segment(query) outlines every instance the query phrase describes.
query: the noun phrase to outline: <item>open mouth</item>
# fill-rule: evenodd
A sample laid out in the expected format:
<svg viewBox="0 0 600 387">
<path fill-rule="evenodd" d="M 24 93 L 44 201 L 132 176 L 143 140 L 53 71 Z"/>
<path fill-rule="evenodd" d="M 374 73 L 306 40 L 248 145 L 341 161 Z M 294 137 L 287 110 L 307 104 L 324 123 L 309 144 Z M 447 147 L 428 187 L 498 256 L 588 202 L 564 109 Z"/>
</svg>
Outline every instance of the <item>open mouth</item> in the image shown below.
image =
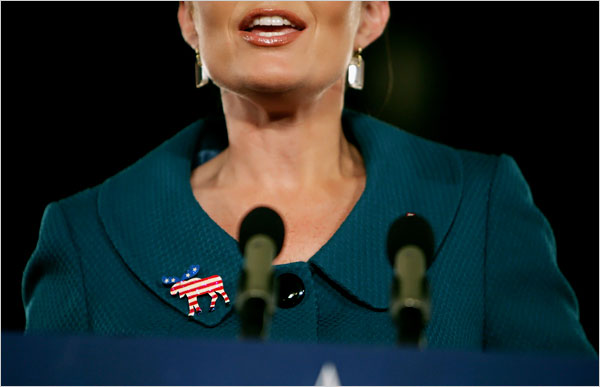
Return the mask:
<svg viewBox="0 0 600 387">
<path fill-rule="evenodd" d="M 250 43 L 260 46 L 279 46 L 290 43 L 306 28 L 306 23 L 292 12 L 283 10 L 261 9 L 250 12 L 240 23 L 239 26 L 240 33 L 243 38 Z"/>
</svg>

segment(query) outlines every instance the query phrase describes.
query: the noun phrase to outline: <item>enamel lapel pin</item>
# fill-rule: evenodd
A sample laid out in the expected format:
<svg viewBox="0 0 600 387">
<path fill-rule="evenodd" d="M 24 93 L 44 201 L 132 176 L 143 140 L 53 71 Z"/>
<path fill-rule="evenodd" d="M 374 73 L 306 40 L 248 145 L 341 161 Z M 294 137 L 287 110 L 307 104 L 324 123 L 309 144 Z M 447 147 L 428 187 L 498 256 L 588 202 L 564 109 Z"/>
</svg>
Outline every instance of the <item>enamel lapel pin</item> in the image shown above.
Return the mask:
<svg viewBox="0 0 600 387">
<path fill-rule="evenodd" d="M 228 296 L 224 289 L 222 278 L 216 275 L 205 278 L 192 278 L 199 273 L 199 265 L 192 265 L 181 278 L 170 276 L 172 277 L 162 276 L 162 284 L 171 286 L 170 293 L 173 296 L 179 294 L 180 299 L 187 295 L 189 306 L 189 312 L 188 316 L 194 316 L 195 311 L 201 313 L 202 311 L 197 301 L 197 297 L 205 294 L 211 295 L 211 300 L 209 312 L 214 312 L 219 293 L 223 298 L 226 305 L 229 305 L 230 301 Z"/>
</svg>

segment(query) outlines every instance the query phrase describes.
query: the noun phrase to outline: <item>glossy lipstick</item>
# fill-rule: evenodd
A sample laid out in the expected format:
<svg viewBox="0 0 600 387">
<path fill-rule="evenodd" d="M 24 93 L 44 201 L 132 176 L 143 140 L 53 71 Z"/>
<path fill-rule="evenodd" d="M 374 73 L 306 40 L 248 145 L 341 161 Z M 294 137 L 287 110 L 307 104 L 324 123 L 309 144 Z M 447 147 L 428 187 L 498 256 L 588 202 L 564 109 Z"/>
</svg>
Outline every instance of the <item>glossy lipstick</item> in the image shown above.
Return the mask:
<svg viewBox="0 0 600 387">
<path fill-rule="evenodd" d="M 306 23 L 294 13 L 290 11 L 278 9 L 255 9 L 248 13 L 239 24 L 239 34 L 244 40 L 253 45 L 265 47 L 273 47 L 282 46 L 290 43 L 300 36 L 302 32 L 306 27 Z M 293 25 L 281 25 L 265 26 L 259 25 L 255 26 L 251 26 L 253 21 L 257 18 L 264 17 L 270 17 L 273 16 L 279 16 L 289 21 Z"/>
</svg>

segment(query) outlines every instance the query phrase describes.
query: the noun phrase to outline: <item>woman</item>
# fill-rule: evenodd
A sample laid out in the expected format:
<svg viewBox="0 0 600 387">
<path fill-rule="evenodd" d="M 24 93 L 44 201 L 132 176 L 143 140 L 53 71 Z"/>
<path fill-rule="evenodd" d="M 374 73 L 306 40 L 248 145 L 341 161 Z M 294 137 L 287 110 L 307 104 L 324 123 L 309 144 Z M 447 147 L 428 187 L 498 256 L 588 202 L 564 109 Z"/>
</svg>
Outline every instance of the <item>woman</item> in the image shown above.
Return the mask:
<svg viewBox="0 0 600 387">
<path fill-rule="evenodd" d="M 428 347 L 497 350 L 536 350 L 593 352 L 579 325 L 575 297 L 557 268 L 551 228 L 531 200 L 529 189 L 512 158 L 506 156 L 492 157 L 452 149 L 420 139 L 364 115 L 342 110 L 348 64 L 360 62 L 360 52 L 382 33 L 390 13 L 386 2 L 360 3 L 208 3 L 181 3 L 178 16 L 185 41 L 198 52 L 200 71 L 220 88 L 225 116 L 198 121 L 123 172 L 100 185 L 47 207 L 37 248 L 25 272 L 24 287 L 28 331 L 92 332 L 98 334 L 160 334 L 233 337 L 239 333 L 239 320 L 222 298 L 216 301 L 214 312 L 195 314 L 191 319 L 187 302 L 171 295 L 160 278 L 179 276 L 192 265 L 198 265 L 199 277 L 220 276 L 229 299 L 234 301 L 242 263 L 235 239 L 240 221 L 247 212 L 258 205 L 269 205 L 281 214 L 286 226 L 285 245 L 274 263 L 276 275 L 290 274 L 303 288 L 305 297 L 278 309 L 271 324 L 270 337 L 275 340 L 338 342 L 394 343 L 396 333 L 388 313 L 391 270 L 385 251 L 385 238 L 390 224 L 399 216 L 411 211 L 429 220 L 435 233 L 435 261 L 429 272 L 434 310 L 427 331 Z M 208 312 L 208 297 L 199 297 L 199 307 Z"/>
</svg>

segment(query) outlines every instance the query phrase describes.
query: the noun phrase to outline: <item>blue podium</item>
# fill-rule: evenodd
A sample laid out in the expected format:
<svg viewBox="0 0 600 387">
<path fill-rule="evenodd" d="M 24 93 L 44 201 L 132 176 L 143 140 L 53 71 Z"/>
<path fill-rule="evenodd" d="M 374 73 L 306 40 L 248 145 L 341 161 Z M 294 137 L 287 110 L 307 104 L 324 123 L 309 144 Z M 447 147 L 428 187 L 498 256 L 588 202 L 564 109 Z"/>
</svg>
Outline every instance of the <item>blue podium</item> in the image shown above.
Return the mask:
<svg viewBox="0 0 600 387">
<path fill-rule="evenodd" d="M 1 385 L 314 385 L 324 364 L 334 364 L 341 385 L 598 385 L 598 359 L 594 357 L 578 357 L 520 354 L 507 354 L 432 350 L 424 351 L 384 347 L 270 343 L 163 338 L 53 337 L 25 336 L 15 333 L 3 333 L 1 345 L 2 366 Z"/>
</svg>

